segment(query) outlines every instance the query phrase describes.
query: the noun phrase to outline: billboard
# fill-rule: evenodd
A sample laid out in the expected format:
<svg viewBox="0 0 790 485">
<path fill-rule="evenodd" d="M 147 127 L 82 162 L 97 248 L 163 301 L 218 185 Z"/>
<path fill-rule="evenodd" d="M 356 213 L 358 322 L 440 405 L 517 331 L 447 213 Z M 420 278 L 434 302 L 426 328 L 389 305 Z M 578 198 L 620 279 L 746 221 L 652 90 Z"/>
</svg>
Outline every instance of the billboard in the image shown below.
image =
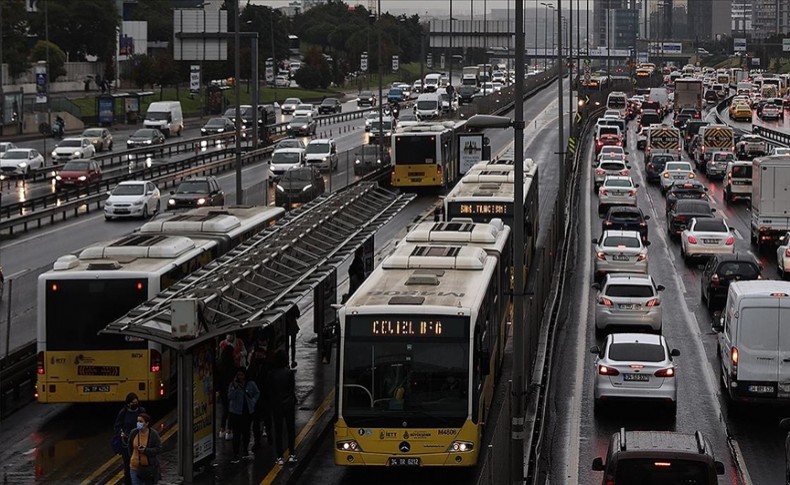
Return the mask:
<svg viewBox="0 0 790 485">
<path fill-rule="evenodd" d="M 682 53 L 682 43 L 672 42 L 651 42 L 649 45 L 649 53 L 678 54 Z"/>
<path fill-rule="evenodd" d="M 744 52 L 747 50 L 746 43 L 746 38 L 734 38 L 734 52 Z"/>
<path fill-rule="evenodd" d="M 147 48 L 148 22 L 144 21 L 123 21 L 118 39 L 118 59 L 121 61 L 129 59 L 133 54 L 142 55 L 147 53 Z"/>
<path fill-rule="evenodd" d="M 481 133 L 467 134 L 458 136 L 460 169 L 460 173 L 464 174 L 470 170 L 475 164 L 483 161 L 483 155 L 484 135 Z"/>
<path fill-rule="evenodd" d="M 214 426 L 215 395 L 214 382 L 214 348 L 213 341 L 209 341 L 194 348 L 192 355 L 192 370 L 193 408 L 192 418 L 193 446 L 193 463 L 197 463 L 214 456 L 215 437 Z"/>
<path fill-rule="evenodd" d="M 784 52 L 790 52 L 790 38 L 786 38 L 782 40 L 783 53 Z"/>
</svg>

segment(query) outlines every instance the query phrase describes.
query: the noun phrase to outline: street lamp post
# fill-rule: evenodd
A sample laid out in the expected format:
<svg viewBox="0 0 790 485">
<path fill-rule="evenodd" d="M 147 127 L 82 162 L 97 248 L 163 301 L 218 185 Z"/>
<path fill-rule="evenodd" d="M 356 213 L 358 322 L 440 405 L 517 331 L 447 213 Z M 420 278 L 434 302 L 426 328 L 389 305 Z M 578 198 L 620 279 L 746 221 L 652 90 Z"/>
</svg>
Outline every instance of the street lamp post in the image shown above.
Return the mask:
<svg viewBox="0 0 790 485">
<path fill-rule="evenodd" d="M 534 23 L 535 23 L 534 27 L 535 35 L 534 46 L 535 52 L 533 69 L 537 70 L 538 60 L 537 56 L 538 42 L 538 12 L 539 4 L 539 0 L 535 0 L 535 19 Z"/>
<path fill-rule="evenodd" d="M 272 61 L 273 65 L 274 89 L 274 103 L 278 103 L 277 86 L 277 76 L 279 71 L 275 48 L 274 22 L 274 18 L 275 12 L 274 8 L 270 8 L 270 19 L 271 41 Z"/>
<path fill-rule="evenodd" d="M 450 30 L 448 59 L 449 63 L 449 84 L 452 85 L 453 65 L 453 8 L 453 0 L 449 0 L 449 19 L 450 17 L 449 26 Z"/>
<path fill-rule="evenodd" d="M 378 0 L 377 14 L 378 52 L 378 72 L 379 84 L 378 88 L 379 116 L 379 125 L 378 144 L 379 160 L 384 160 L 384 149 L 383 144 L 384 140 L 383 135 L 383 61 L 382 45 L 381 6 L 381 0 Z"/>
<path fill-rule="evenodd" d="M 543 43 L 544 51 L 544 71 L 548 70 L 547 69 L 548 59 L 547 51 L 548 35 L 548 11 L 550 7 L 553 11 L 554 7 L 552 4 L 541 2 L 541 5 L 545 6 L 544 26 L 544 45 Z"/>
<path fill-rule="evenodd" d="M 236 120 L 235 127 L 235 167 L 236 205 L 243 205 L 242 169 L 241 152 L 241 107 L 240 74 L 240 32 L 239 19 L 240 13 L 239 0 L 234 0 L 235 8 L 233 12 L 234 18 L 234 43 L 235 57 L 234 61 L 235 75 L 234 84 L 236 108 L 235 113 Z"/>
</svg>

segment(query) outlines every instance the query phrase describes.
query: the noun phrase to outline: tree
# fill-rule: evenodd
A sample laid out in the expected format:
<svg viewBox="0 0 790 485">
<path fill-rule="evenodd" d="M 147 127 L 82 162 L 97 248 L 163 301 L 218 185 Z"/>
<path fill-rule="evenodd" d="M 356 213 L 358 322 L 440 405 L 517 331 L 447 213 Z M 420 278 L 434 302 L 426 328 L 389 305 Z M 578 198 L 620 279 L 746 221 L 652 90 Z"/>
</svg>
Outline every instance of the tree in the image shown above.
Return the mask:
<svg viewBox="0 0 790 485">
<path fill-rule="evenodd" d="M 131 58 L 131 66 L 130 79 L 138 89 L 142 90 L 147 85 L 153 84 L 155 80 L 153 73 L 154 71 L 154 61 L 149 55 L 133 55 Z"/>
<path fill-rule="evenodd" d="M 49 48 L 49 64 L 47 67 L 48 79 L 53 83 L 58 77 L 67 75 L 65 67 L 66 56 L 62 49 L 51 42 L 49 43 L 40 39 L 31 50 L 31 59 L 33 62 L 42 61 L 46 61 L 47 57 L 47 48 Z"/>
<path fill-rule="evenodd" d="M 294 74 L 294 79 L 301 88 L 309 90 L 320 88 L 322 83 L 321 74 L 319 70 L 310 65 L 304 65 Z"/>
<path fill-rule="evenodd" d="M 132 15 L 132 20 L 143 21 L 148 22 L 148 41 L 163 41 L 172 42 L 173 38 L 173 14 L 172 9 L 177 8 L 173 0 L 137 0 L 136 5 L 133 6 Z"/>
<path fill-rule="evenodd" d="M 177 81 L 177 73 L 173 59 L 169 54 L 162 54 L 154 58 L 153 65 L 154 63 L 153 75 L 155 82 L 160 85 L 160 101 L 163 96 L 163 87 L 173 84 Z"/>
<path fill-rule="evenodd" d="M 27 25 L 24 0 L 1 0 L 0 5 L 2 12 L 3 58 L 3 60 L 8 66 L 9 75 L 12 80 L 18 77 L 29 69 L 30 65 L 29 60 L 30 49 L 27 40 L 26 35 Z"/>
</svg>

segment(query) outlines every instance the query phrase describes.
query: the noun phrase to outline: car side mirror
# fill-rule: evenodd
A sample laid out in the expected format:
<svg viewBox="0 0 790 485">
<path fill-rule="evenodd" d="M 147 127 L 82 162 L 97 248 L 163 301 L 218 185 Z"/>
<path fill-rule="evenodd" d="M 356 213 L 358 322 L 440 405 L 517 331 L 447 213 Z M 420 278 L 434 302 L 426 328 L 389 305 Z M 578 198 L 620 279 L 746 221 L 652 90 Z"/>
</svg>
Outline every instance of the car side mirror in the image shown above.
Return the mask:
<svg viewBox="0 0 790 485">
<path fill-rule="evenodd" d="M 600 348 L 597 346 L 592 346 L 589 350 L 590 353 L 593 354 L 600 355 Z"/>
<path fill-rule="evenodd" d="M 598 242 L 597 238 L 593 238 L 591 241 L 592 244 L 598 244 Z"/>
<path fill-rule="evenodd" d="M 637 182 L 635 185 L 636 188 L 639 188 L 640 186 L 639 182 L 638 184 Z"/>
<path fill-rule="evenodd" d="M 651 242 L 648 240 L 643 242 L 644 246 L 646 246 L 646 247 L 651 245 Z"/>
<path fill-rule="evenodd" d="M 649 215 L 645 215 L 644 218 L 645 221 L 650 220 L 651 216 Z"/>
<path fill-rule="evenodd" d="M 605 469 L 602 458 L 601 457 L 597 457 L 593 460 L 592 465 L 592 470 L 595 471 L 604 471 Z"/>
<path fill-rule="evenodd" d="M 664 291 L 666 289 L 664 285 L 657 285 L 656 289 L 660 292 L 660 291 Z"/>
<path fill-rule="evenodd" d="M 677 349 L 672 349 L 670 353 L 670 354 L 672 357 L 676 357 L 680 356 L 680 351 Z"/>
<path fill-rule="evenodd" d="M 724 465 L 723 463 L 719 461 L 715 461 L 715 468 L 717 475 L 723 475 L 725 474 L 725 470 Z"/>
<path fill-rule="evenodd" d="M 681 231 L 685 231 L 687 228 L 687 226 L 685 225 L 680 225 L 679 227 Z"/>
<path fill-rule="evenodd" d="M 712 329 L 716 332 L 720 332 L 723 330 L 724 324 L 724 317 L 720 317 L 718 321 L 714 320 L 712 325 Z"/>
<path fill-rule="evenodd" d="M 716 208 L 711 208 L 711 212 L 714 213 L 716 212 Z"/>
<path fill-rule="evenodd" d="M 170 194 L 171 195 L 175 195 L 175 191 L 172 191 L 171 189 Z"/>
</svg>

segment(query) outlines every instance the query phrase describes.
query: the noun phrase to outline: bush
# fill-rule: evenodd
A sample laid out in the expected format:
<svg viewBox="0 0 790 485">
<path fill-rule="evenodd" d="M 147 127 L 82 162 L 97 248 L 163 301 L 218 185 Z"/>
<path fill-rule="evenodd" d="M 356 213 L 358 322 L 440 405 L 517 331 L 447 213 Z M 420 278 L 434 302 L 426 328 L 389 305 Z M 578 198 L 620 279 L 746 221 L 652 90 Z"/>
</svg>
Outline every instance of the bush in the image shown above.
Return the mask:
<svg viewBox="0 0 790 485">
<path fill-rule="evenodd" d="M 309 65 L 303 65 L 294 75 L 294 79 L 301 88 L 311 90 L 327 87 L 322 85 L 323 83 L 322 75 L 320 71 Z"/>
</svg>

